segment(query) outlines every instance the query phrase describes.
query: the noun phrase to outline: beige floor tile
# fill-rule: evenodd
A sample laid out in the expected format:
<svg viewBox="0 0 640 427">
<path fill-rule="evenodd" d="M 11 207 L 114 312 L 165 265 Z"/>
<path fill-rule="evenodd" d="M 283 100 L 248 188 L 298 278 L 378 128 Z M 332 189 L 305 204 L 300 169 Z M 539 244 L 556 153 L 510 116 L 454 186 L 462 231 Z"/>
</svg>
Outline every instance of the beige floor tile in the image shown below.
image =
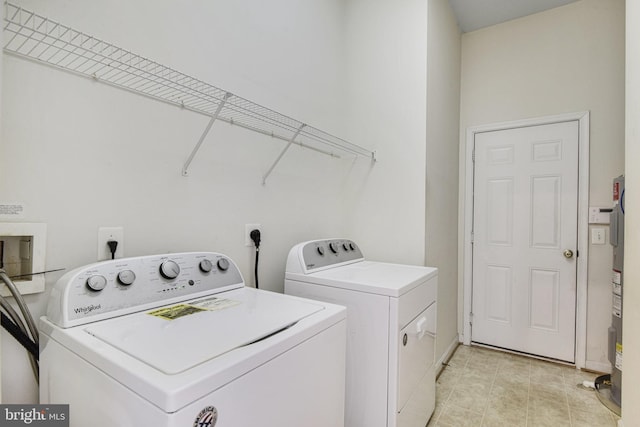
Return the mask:
<svg viewBox="0 0 640 427">
<path fill-rule="evenodd" d="M 530 374 L 528 369 L 524 369 L 517 367 L 511 366 L 507 366 L 501 365 L 498 369 L 496 373 L 496 381 L 501 382 L 513 384 L 528 385 L 530 381 Z"/>
<path fill-rule="evenodd" d="M 469 410 L 481 415 L 484 411 L 488 403 L 490 387 L 485 387 L 477 385 L 478 384 L 471 386 L 458 384 L 451 393 L 447 402 L 447 406 L 455 405 L 455 406 Z"/>
<path fill-rule="evenodd" d="M 485 355 L 480 354 L 472 356 L 469 360 L 466 365 L 467 368 L 472 368 L 482 372 L 482 371 L 495 373 L 497 369 L 500 364 L 500 359 Z"/>
<path fill-rule="evenodd" d="M 531 361 L 532 367 L 540 367 L 550 369 L 555 369 L 559 370 L 567 366 L 569 366 L 558 363 L 556 363 L 552 361 L 542 360 L 544 359 L 531 358 Z"/>
<path fill-rule="evenodd" d="M 459 346 L 457 350 L 456 350 L 454 354 L 446 364 L 450 367 L 457 367 L 461 368 L 465 366 L 471 357 L 471 350 L 465 350 L 460 348 L 464 346 Z"/>
<path fill-rule="evenodd" d="M 564 385 L 553 384 L 545 383 L 541 384 L 537 384 L 531 383 L 529 390 L 529 394 L 530 398 L 538 398 L 560 402 L 567 406 L 567 400 L 566 391 Z"/>
<path fill-rule="evenodd" d="M 477 427 L 482 425 L 482 415 L 466 409 L 455 406 L 451 406 L 447 405 L 436 422 L 435 426 L 440 427 Z"/>
<path fill-rule="evenodd" d="M 576 386 L 566 386 L 565 388 L 568 402 L 569 406 L 578 409 L 583 410 L 587 407 L 590 407 L 592 404 L 597 403 L 604 407 L 598 399 L 594 390 L 581 389 Z"/>
<path fill-rule="evenodd" d="M 437 380 L 437 384 L 450 385 L 455 385 L 459 379 L 462 373 L 463 369 L 447 366 L 440 374 Z"/>
<path fill-rule="evenodd" d="M 593 391 L 576 387 L 584 381 L 593 381 L 599 374 L 577 370 L 572 367 L 483 348 L 460 346 L 437 380 L 437 407 L 428 426 L 464 427 L 468 426 L 507 427 L 616 427 L 617 417 L 602 405 Z"/>
<path fill-rule="evenodd" d="M 528 402 L 528 415 L 536 418 L 543 419 L 549 418 L 569 420 L 569 409 L 566 397 L 559 399 L 548 399 L 530 395 Z"/>
<path fill-rule="evenodd" d="M 565 386 L 564 376 L 560 373 L 553 373 L 536 370 L 530 374 L 531 385 L 545 385 L 554 386 L 561 389 Z"/>
<path fill-rule="evenodd" d="M 577 410 L 571 410 L 571 422 L 572 427 L 616 427 L 617 422 L 608 410 L 604 413 L 590 413 Z"/>
<path fill-rule="evenodd" d="M 472 346 L 471 348 L 473 353 L 476 354 L 487 355 L 492 356 L 498 358 L 503 358 L 507 353 L 497 350 L 491 349 L 493 348 L 488 348 L 476 346 Z"/>
<path fill-rule="evenodd" d="M 528 402 L 528 388 L 521 387 L 501 384 L 493 384 L 490 394 L 490 401 L 493 406 L 503 407 L 506 406 L 523 407 L 526 409 Z"/>
<path fill-rule="evenodd" d="M 442 403 L 443 404 L 447 402 L 455 386 L 451 385 L 445 385 L 436 383 L 436 404 Z"/>
<path fill-rule="evenodd" d="M 515 368 L 519 370 L 524 372 L 529 373 L 531 368 L 531 364 L 529 360 L 525 360 L 520 357 L 513 357 L 509 358 L 506 358 L 502 360 L 500 364 L 500 368 Z"/>
<path fill-rule="evenodd" d="M 482 426 L 491 427 L 526 427 L 527 415 L 526 405 L 523 407 L 518 407 L 498 408 L 491 406 L 488 407 L 483 417 Z"/>
<path fill-rule="evenodd" d="M 474 351 L 475 347 L 460 345 L 456 348 L 455 354 L 464 355 L 469 355 Z"/>
<path fill-rule="evenodd" d="M 495 370 L 489 369 L 477 369 L 471 365 L 467 365 L 462 372 L 460 378 L 460 382 L 475 383 L 479 382 L 486 383 L 491 385 L 494 381 L 496 374 Z"/>
<path fill-rule="evenodd" d="M 533 414 L 529 414 L 527 420 L 527 427 L 571 427 L 571 423 L 568 417 L 553 416 L 549 415 Z"/>
</svg>

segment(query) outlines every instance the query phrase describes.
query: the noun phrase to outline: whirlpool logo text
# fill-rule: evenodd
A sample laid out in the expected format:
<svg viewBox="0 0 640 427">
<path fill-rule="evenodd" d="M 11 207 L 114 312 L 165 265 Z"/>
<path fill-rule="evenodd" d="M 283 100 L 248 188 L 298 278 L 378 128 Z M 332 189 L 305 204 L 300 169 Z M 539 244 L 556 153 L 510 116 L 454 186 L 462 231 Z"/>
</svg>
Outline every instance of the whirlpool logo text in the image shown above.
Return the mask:
<svg viewBox="0 0 640 427">
<path fill-rule="evenodd" d="M 82 307 L 78 307 L 74 309 L 75 313 L 77 314 L 81 314 L 85 315 L 91 313 L 92 311 L 101 309 L 101 304 L 96 304 L 98 305 L 90 304 L 92 305 Z"/>
</svg>

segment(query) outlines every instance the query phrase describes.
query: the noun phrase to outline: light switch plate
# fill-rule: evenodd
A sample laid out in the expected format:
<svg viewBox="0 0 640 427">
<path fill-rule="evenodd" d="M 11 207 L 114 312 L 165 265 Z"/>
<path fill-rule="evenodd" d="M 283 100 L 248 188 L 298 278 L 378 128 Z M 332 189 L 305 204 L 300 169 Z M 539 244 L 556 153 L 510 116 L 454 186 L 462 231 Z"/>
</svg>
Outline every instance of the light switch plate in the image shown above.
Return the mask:
<svg viewBox="0 0 640 427">
<path fill-rule="evenodd" d="M 594 227 L 591 231 L 591 243 L 595 245 L 602 245 L 606 243 L 606 228 L 602 227 Z"/>
</svg>

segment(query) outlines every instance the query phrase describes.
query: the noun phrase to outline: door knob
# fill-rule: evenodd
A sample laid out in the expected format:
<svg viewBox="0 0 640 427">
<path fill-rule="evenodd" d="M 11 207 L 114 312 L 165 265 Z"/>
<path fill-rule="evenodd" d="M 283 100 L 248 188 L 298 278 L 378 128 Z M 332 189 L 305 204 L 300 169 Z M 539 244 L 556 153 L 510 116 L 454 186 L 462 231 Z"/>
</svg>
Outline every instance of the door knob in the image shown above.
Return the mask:
<svg viewBox="0 0 640 427">
<path fill-rule="evenodd" d="M 573 251 L 569 249 L 568 249 L 564 251 L 563 254 L 565 258 L 569 259 L 573 257 Z"/>
</svg>

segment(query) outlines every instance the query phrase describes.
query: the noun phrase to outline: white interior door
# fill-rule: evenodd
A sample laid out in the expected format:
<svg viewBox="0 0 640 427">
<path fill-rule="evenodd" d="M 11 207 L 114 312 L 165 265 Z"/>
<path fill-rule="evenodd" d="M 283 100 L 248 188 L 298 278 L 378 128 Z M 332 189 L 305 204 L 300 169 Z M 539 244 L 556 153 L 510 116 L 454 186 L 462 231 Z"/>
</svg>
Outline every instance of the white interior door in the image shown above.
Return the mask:
<svg viewBox="0 0 640 427">
<path fill-rule="evenodd" d="M 575 361 L 576 267 L 577 245 L 578 163 L 579 124 L 577 120 L 561 123 L 479 133 L 475 135 L 474 193 L 473 220 L 472 328 L 471 339 L 475 342 L 571 362 Z"/>
</svg>

